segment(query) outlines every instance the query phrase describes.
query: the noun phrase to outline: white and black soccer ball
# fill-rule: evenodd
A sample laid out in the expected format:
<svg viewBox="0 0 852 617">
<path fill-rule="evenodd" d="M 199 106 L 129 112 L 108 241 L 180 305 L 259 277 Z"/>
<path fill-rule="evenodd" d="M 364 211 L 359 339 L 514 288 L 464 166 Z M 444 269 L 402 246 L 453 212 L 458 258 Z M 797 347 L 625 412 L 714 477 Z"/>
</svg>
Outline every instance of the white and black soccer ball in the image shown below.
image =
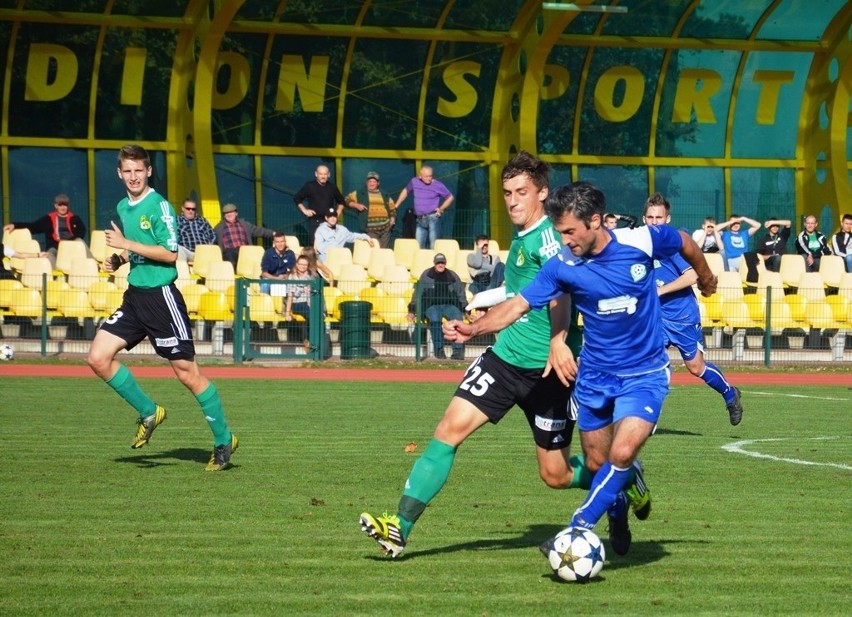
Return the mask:
<svg viewBox="0 0 852 617">
<path fill-rule="evenodd" d="M 600 539 L 593 531 L 579 527 L 568 527 L 562 531 L 554 538 L 548 556 L 549 564 L 558 577 L 564 580 L 574 582 L 586 582 L 597 576 L 603 568 L 605 557 L 605 549 Z"/>
<path fill-rule="evenodd" d="M 14 355 L 14 349 L 10 345 L 6 344 L 2 344 L 0 347 L 0 360 L 5 361 L 9 361 L 13 359 Z"/>
</svg>

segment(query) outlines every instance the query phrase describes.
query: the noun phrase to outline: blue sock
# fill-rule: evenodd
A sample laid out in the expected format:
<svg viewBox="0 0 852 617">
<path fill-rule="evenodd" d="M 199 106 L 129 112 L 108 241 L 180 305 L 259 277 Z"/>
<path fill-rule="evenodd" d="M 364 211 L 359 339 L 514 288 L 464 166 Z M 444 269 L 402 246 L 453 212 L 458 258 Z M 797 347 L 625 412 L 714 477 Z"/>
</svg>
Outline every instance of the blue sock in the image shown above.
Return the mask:
<svg viewBox="0 0 852 617">
<path fill-rule="evenodd" d="M 735 394 L 734 390 L 726 380 L 721 370 L 715 365 L 707 361 L 705 368 L 699 377 L 713 389 L 721 394 L 727 403 L 732 403 Z"/>
<path fill-rule="evenodd" d="M 575 512 L 570 525 L 592 529 L 607 510 L 614 505 L 623 488 L 627 486 L 634 473 L 632 467 L 622 469 L 614 466 L 608 460 L 596 474 L 594 478 L 586 500 Z"/>
</svg>

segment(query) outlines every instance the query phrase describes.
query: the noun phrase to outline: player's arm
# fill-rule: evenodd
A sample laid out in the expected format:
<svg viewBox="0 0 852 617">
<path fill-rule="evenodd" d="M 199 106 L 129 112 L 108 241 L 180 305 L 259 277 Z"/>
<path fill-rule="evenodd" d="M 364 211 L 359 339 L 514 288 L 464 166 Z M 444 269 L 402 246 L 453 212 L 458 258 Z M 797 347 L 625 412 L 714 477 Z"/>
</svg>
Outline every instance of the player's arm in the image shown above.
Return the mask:
<svg viewBox="0 0 852 617">
<path fill-rule="evenodd" d="M 704 296 L 710 296 L 716 291 L 717 279 L 709 267 L 702 251 L 689 235 L 681 231 L 677 231 L 681 235 L 682 243 L 680 253 L 685 260 L 691 265 L 696 276 L 696 281 L 699 289 Z"/>
<path fill-rule="evenodd" d="M 569 294 L 564 294 L 550 302 L 550 314 L 551 336 L 549 357 L 542 376 L 547 377 L 553 369 L 561 382 L 567 386 L 575 380 L 578 368 L 573 353 L 567 343 L 568 330 L 571 326 L 571 312 L 572 302 Z"/>
<path fill-rule="evenodd" d="M 463 343 L 477 336 L 498 332 L 516 321 L 530 310 L 530 306 L 522 296 L 517 295 L 512 298 L 493 307 L 482 317 L 471 323 L 467 324 L 459 320 L 451 320 L 443 325 L 443 334 L 446 339 L 456 343 Z"/>
<path fill-rule="evenodd" d="M 660 296 L 680 290 L 685 288 L 690 287 L 696 283 L 698 278 L 694 268 L 689 268 L 676 279 L 657 288 L 658 294 Z"/>
<path fill-rule="evenodd" d="M 165 247 L 158 244 L 154 245 L 150 245 L 144 244 L 130 240 L 124 237 L 121 231 L 114 221 L 111 220 L 112 230 L 105 230 L 106 243 L 108 247 L 120 249 L 124 252 L 120 255 L 126 260 L 128 251 L 139 255 L 151 260 L 166 263 L 175 263 L 177 260 L 177 251 L 173 252 Z"/>
</svg>

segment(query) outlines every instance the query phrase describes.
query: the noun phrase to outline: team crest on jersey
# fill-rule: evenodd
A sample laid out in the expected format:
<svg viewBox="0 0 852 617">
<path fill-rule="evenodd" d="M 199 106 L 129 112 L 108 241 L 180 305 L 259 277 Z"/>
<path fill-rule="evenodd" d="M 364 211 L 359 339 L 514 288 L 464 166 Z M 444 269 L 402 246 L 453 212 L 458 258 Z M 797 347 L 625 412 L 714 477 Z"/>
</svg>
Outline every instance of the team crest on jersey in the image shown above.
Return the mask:
<svg viewBox="0 0 852 617">
<path fill-rule="evenodd" d="M 660 261 L 656 259 L 653 262 L 654 268 L 657 269 L 661 267 L 662 265 Z"/>
<path fill-rule="evenodd" d="M 146 216 L 143 215 L 140 219 L 140 229 L 145 230 L 149 230 L 151 229 L 151 225 Z"/>
<path fill-rule="evenodd" d="M 521 267 L 525 264 L 525 260 L 522 249 L 519 249 L 517 255 L 516 262 L 516 266 Z"/>
<path fill-rule="evenodd" d="M 643 264 L 635 264 L 631 267 L 630 272 L 634 282 L 640 281 L 646 277 L 647 273 L 647 267 Z"/>
</svg>

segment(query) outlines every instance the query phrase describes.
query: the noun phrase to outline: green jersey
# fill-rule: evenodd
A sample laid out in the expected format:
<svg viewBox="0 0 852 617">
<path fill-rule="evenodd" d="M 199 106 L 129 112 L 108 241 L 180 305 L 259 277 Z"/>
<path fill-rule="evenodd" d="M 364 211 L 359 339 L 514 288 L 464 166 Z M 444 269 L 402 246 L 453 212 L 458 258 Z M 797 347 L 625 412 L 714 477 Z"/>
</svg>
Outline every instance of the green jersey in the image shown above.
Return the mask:
<svg viewBox="0 0 852 617">
<path fill-rule="evenodd" d="M 140 201 L 133 203 L 127 197 L 118 203 L 117 211 L 122 223 L 124 236 L 129 240 L 151 246 L 160 245 L 173 252 L 178 251 L 175 213 L 171 203 L 152 189 Z M 167 286 L 177 279 L 177 269 L 174 263 L 154 261 L 132 252 L 128 251 L 130 264 L 128 283 L 136 287 L 147 289 Z"/>
<path fill-rule="evenodd" d="M 531 282 L 547 260 L 557 254 L 562 248 L 560 239 L 548 217 L 544 217 L 531 228 L 516 233 L 510 246 L 505 271 L 506 298 L 513 297 Z M 505 329 L 501 331 L 493 348 L 494 353 L 504 361 L 518 368 L 533 369 L 544 368 L 549 356 L 551 335 L 549 306 L 538 310 L 532 310 Z M 576 313 L 572 310 L 572 326 L 569 331 L 568 342 L 576 358 L 580 355 L 581 337 L 576 326 Z"/>
</svg>

